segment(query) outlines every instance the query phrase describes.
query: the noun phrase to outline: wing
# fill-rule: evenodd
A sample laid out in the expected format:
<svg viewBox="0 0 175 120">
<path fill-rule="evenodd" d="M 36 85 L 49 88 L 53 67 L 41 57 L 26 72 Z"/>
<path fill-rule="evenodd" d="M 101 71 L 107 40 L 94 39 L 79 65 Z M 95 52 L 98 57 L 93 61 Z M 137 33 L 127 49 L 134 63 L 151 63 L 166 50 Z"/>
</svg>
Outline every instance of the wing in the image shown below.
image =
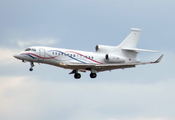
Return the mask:
<svg viewBox="0 0 175 120">
<path fill-rule="evenodd" d="M 98 72 L 109 70 L 120 69 L 135 67 L 137 65 L 143 65 L 148 64 L 159 63 L 163 57 L 164 55 L 162 54 L 156 61 L 150 62 L 145 62 L 135 63 L 131 63 L 115 64 L 67 64 L 66 67 L 74 70 L 85 71 L 89 70 L 94 69 Z"/>
</svg>

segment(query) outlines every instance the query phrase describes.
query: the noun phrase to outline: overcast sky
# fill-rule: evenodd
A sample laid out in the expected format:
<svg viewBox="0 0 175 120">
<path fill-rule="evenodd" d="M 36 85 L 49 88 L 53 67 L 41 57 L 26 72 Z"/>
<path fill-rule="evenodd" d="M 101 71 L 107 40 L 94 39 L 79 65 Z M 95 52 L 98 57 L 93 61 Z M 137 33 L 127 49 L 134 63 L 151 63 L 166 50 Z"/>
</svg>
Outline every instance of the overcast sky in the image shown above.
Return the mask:
<svg viewBox="0 0 175 120">
<path fill-rule="evenodd" d="M 174 75 L 175 43 L 175 1 L 171 0 L 148 0 L 146 1 L 132 0 L 65 0 L 1 0 L 0 3 L 0 94 L 0 120 L 91 120 L 175 120 L 175 103 L 174 105 L 175 97 L 175 73 Z M 139 53 L 138 58 L 142 61 L 149 61 L 156 60 L 161 54 L 165 55 L 162 61 L 158 64 L 142 66 L 123 70 L 116 70 L 109 72 L 98 73 L 98 77 L 92 80 L 89 76 L 89 72 L 83 73 L 81 80 L 75 80 L 73 76 L 68 74 L 71 71 L 56 67 L 42 64 L 35 64 L 33 73 L 29 71 L 30 64 L 21 62 L 12 56 L 29 46 L 35 45 L 39 45 L 82 50 L 89 51 L 95 51 L 95 46 L 99 44 L 115 46 L 121 43 L 124 38 L 131 32 L 129 28 L 142 28 L 142 33 L 137 47 L 143 49 L 148 49 L 162 51 L 159 53 Z"/>
</svg>

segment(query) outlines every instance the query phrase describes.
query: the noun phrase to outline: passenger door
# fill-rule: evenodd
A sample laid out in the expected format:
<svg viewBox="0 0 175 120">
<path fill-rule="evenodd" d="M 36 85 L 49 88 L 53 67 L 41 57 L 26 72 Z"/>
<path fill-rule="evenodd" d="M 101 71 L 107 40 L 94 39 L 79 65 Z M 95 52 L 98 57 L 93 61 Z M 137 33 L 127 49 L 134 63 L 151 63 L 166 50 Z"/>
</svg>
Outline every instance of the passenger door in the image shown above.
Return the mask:
<svg viewBox="0 0 175 120">
<path fill-rule="evenodd" d="M 45 55 L 45 50 L 42 48 L 40 48 L 39 51 L 39 59 L 37 60 L 41 61 L 44 61 Z"/>
</svg>

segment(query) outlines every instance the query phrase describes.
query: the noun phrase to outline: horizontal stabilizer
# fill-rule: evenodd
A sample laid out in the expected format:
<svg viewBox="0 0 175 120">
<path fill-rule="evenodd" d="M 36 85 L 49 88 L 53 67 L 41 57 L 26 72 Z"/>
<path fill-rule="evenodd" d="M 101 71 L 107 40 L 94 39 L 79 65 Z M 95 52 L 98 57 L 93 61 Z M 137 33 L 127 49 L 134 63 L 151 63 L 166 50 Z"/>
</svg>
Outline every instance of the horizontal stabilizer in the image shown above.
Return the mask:
<svg viewBox="0 0 175 120">
<path fill-rule="evenodd" d="M 160 51 L 149 50 L 143 49 L 131 48 L 122 48 L 122 50 L 125 50 L 138 52 L 158 52 Z"/>
</svg>

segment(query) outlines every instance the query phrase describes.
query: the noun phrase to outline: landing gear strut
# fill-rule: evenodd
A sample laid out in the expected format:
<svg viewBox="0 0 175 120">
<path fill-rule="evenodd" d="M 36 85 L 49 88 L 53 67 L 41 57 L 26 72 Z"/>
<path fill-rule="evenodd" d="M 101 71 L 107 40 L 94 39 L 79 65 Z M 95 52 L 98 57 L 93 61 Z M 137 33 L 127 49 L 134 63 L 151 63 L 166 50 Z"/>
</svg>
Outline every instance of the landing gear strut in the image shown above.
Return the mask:
<svg viewBox="0 0 175 120">
<path fill-rule="evenodd" d="M 90 77 L 92 78 L 96 78 L 97 76 L 96 72 L 97 73 L 98 72 L 94 69 L 91 69 Z"/>
<path fill-rule="evenodd" d="M 77 72 L 79 71 L 77 70 L 74 70 L 68 74 L 74 74 L 74 78 L 76 79 L 80 79 L 81 78 L 81 74 Z M 92 78 L 96 78 L 97 76 L 97 71 L 95 69 L 91 69 L 90 77 Z"/>
<path fill-rule="evenodd" d="M 80 79 L 81 78 L 81 74 L 77 72 L 79 71 L 77 70 L 74 70 L 68 74 L 74 74 L 74 78 L 76 79 Z"/>
<path fill-rule="evenodd" d="M 32 62 L 30 62 L 31 68 L 30 67 L 29 71 L 33 71 L 34 63 Z"/>
</svg>

